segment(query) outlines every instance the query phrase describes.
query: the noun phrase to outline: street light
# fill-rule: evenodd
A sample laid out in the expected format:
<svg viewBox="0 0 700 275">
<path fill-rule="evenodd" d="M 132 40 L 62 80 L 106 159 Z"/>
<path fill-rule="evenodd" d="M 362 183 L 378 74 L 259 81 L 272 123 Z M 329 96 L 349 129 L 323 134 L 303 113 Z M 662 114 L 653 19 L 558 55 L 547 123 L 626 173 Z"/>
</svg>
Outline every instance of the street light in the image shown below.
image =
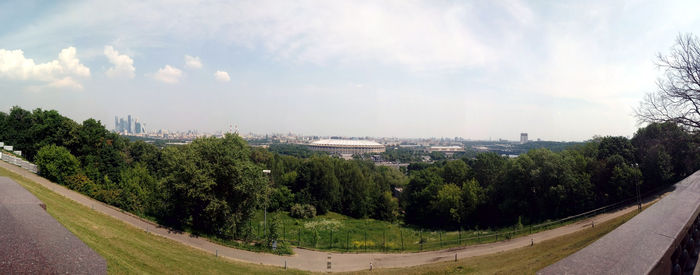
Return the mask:
<svg viewBox="0 0 700 275">
<path fill-rule="evenodd" d="M 642 208 L 641 198 L 640 193 L 640 181 L 638 180 L 636 180 L 635 184 L 636 188 L 636 192 L 638 205 L 638 211 L 641 212 Z M 638 168 L 638 164 L 636 163 L 634 164 L 635 168 Z"/>
<path fill-rule="evenodd" d="M 267 236 L 267 229 L 266 222 L 267 218 L 266 217 L 268 201 L 269 194 L 266 194 L 264 210 L 264 235 Z M 268 176 L 270 176 L 271 172 L 271 170 L 266 169 L 262 172 Z"/>
</svg>

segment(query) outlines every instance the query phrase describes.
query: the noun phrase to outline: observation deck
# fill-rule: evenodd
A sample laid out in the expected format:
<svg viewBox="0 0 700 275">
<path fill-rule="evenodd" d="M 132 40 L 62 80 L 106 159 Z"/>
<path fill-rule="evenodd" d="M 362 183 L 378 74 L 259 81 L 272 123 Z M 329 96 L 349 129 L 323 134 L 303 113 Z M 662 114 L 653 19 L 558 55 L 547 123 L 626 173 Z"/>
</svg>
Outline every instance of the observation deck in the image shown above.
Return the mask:
<svg viewBox="0 0 700 275">
<path fill-rule="evenodd" d="M 700 212 L 700 170 L 676 184 L 675 189 L 665 197 L 630 220 L 585 248 L 539 271 L 538 274 L 693 274 L 700 252 L 700 220 L 697 216 Z"/>
</svg>

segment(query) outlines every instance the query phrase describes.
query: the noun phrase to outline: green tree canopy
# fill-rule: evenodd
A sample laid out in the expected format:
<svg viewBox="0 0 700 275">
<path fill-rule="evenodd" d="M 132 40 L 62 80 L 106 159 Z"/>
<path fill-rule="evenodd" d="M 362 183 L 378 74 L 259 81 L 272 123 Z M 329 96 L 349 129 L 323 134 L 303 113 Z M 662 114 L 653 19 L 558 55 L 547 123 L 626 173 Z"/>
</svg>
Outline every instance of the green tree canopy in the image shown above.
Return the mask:
<svg viewBox="0 0 700 275">
<path fill-rule="evenodd" d="M 41 175 L 50 180 L 64 185 L 66 178 L 79 172 L 80 168 L 80 162 L 64 147 L 58 146 L 51 144 L 53 145 L 47 145 L 41 148 L 37 153 L 35 162 L 39 169 Z"/>
</svg>

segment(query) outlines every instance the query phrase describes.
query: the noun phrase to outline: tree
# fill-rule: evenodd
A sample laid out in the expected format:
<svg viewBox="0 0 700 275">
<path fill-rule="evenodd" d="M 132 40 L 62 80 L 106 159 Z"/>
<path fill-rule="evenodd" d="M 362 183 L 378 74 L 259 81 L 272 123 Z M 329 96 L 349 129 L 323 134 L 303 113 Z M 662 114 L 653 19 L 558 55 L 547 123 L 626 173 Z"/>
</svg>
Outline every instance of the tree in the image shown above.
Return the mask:
<svg viewBox="0 0 700 275">
<path fill-rule="evenodd" d="M 17 106 L 11 108 L 10 112 L 5 123 L 6 128 L 3 131 L 5 140 L 3 140 L 6 144 L 14 146 L 14 149 L 24 151 L 30 150 L 33 146 L 32 137 L 29 130 L 32 126 L 32 113 Z"/>
<path fill-rule="evenodd" d="M 272 247 L 273 243 L 277 240 L 279 239 L 280 233 L 279 231 L 280 223 L 279 213 L 275 212 L 270 219 L 269 224 L 267 238 L 267 243 L 269 247 Z"/>
<path fill-rule="evenodd" d="M 243 233 L 246 224 L 253 214 L 255 209 L 262 205 L 264 199 L 268 194 L 268 179 L 264 176 L 260 167 L 252 163 L 249 158 L 248 146 L 239 136 L 228 134 L 223 138 L 200 138 L 188 145 L 176 147 L 167 147 L 163 152 L 163 169 L 165 177 L 164 182 L 164 190 L 167 194 L 166 212 L 164 216 L 171 224 L 179 226 L 189 226 L 197 231 L 216 234 L 228 237 Z"/>
<path fill-rule="evenodd" d="M 127 162 L 128 164 L 140 162 L 146 165 L 147 168 L 155 175 L 159 170 L 161 162 L 161 151 L 155 145 L 151 144 L 141 141 L 136 141 L 128 144 L 127 148 Z"/>
<path fill-rule="evenodd" d="M 631 142 L 626 138 L 621 136 L 615 137 L 608 136 L 602 138 L 598 150 L 598 159 L 606 159 L 612 156 L 617 154 L 624 158 L 627 163 L 634 163 L 634 148 Z"/>
<path fill-rule="evenodd" d="M 679 124 L 695 132 L 700 130 L 700 42 L 697 37 L 691 34 L 678 36 L 675 44 L 668 55 L 658 55 L 657 65 L 664 71 L 664 75 L 658 79 L 656 91 L 647 94 L 635 112 L 638 120 L 645 123 L 658 122 L 671 122 Z"/>
<path fill-rule="evenodd" d="M 698 166 L 697 159 L 698 151 L 696 143 L 693 136 L 689 134 L 676 124 L 668 122 L 666 123 L 652 123 L 643 128 L 640 128 L 631 140 L 636 150 L 636 157 L 644 176 L 644 184 L 647 188 L 666 183 L 670 183 L 696 171 Z"/>
<path fill-rule="evenodd" d="M 492 186 L 497 183 L 502 173 L 504 167 L 506 163 L 506 158 L 502 157 L 497 154 L 492 152 L 482 153 L 477 156 L 472 166 L 474 172 L 474 176 L 479 183 L 483 186 L 487 188 Z"/>
<path fill-rule="evenodd" d="M 70 176 L 65 179 L 66 185 L 68 187 L 71 189 L 87 195 L 92 197 L 96 193 L 98 188 L 93 181 L 83 174 L 79 173 L 74 175 Z"/>
<path fill-rule="evenodd" d="M 310 203 L 315 206 L 319 214 L 324 214 L 329 211 L 340 209 L 341 199 L 341 187 L 338 179 L 335 173 L 335 163 L 333 159 L 327 156 L 314 156 L 305 162 L 300 169 L 299 175 L 292 190 L 299 193 L 297 200 L 302 203 Z"/>
<path fill-rule="evenodd" d="M 437 168 L 433 167 L 412 172 L 412 178 L 404 190 L 401 201 L 406 212 L 405 219 L 407 223 L 427 225 L 438 225 L 433 222 L 441 223 L 436 216 L 433 212 L 432 203 L 436 198 L 441 186 L 445 184 L 440 176 Z"/>
<path fill-rule="evenodd" d="M 466 181 L 471 178 L 471 169 L 464 161 L 460 160 L 453 161 L 448 161 L 446 165 L 444 166 L 443 171 L 443 177 L 446 183 L 450 183 L 458 185 Z"/>
<path fill-rule="evenodd" d="M 343 194 L 341 197 L 341 209 L 343 213 L 352 217 L 359 218 L 368 216 L 371 201 L 370 200 L 371 184 L 368 179 L 366 179 L 358 165 L 354 162 L 345 162 L 337 168 L 339 182 L 343 189 Z"/>
<path fill-rule="evenodd" d="M 157 192 L 155 179 L 151 176 L 144 164 L 140 163 L 136 163 L 134 166 L 121 171 L 118 186 L 121 191 L 118 203 L 122 209 L 139 214 L 143 214 L 150 210 L 149 203 L 155 203 L 154 193 Z"/>
<path fill-rule="evenodd" d="M 394 222 L 398 218 L 399 212 L 399 206 L 398 199 L 393 197 L 390 191 L 385 191 L 379 196 L 375 203 L 375 211 L 374 218 L 387 221 Z"/>
<path fill-rule="evenodd" d="M 39 168 L 40 174 L 46 178 L 61 184 L 65 184 L 66 178 L 75 174 L 80 170 L 80 162 L 64 147 L 53 145 L 48 145 L 41 148 L 36 155 L 36 164 Z"/>
<path fill-rule="evenodd" d="M 482 202 L 483 198 L 483 190 L 479 184 L 475 179 L 471 179 L 470 181 L 464 182 L 461 188 L 461 200 L 460 219 L 461 223 L 465 223 L 467 220 L 473 213 Z"/>
<path fill-rule="evenodd" d="M 451 184 L 445 184 L 440 187 L 434 200 L 431 201 L 431 206 L 433 214 L 437 216 L 437 220 L 447 225 L 457 225 L 461 223 L 461 211 L 463 208 L 461 194 L 462 190 L 455 184 L 449 183 Z"/>
</svg>

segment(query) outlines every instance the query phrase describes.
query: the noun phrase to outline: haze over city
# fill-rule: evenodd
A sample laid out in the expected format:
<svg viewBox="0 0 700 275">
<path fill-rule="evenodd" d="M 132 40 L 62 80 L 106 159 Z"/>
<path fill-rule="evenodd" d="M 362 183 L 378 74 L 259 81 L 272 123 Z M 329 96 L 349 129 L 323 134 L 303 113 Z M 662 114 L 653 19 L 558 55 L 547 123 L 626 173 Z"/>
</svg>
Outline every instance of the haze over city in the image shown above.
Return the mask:
<svg viewBox="0 0 700 275">
<path fill-rule="evenodd" d="M 130 114 L 147 122 L 151 129 L 222 131 L 236 124 L 245 133 L 292 132 L 313 135 L 422 137 L 437 136 L 516 140 L 521 131 L 545 140 L 586 140 L 597 134 L 631 136 L 638 127 L 633 111 L 645 94 L 654 90 L 656 78 L 663 74 L 654 65 L 656 53 L 668 51 L 678 34 L 699 30 L 698 1 L 540 2 L 511 1 L 474 3 L 446 1 L 377 1 L 319 2 L 259 1 L 185 3 L 166 1 L 65 2 L 13 1 L 0 3 L 0 66 L 0 112 L 17 105 L 26 108 L 55 109 L 79 122 L 92 116 L 111 129 L 115 116 Z"/>
</svg>

